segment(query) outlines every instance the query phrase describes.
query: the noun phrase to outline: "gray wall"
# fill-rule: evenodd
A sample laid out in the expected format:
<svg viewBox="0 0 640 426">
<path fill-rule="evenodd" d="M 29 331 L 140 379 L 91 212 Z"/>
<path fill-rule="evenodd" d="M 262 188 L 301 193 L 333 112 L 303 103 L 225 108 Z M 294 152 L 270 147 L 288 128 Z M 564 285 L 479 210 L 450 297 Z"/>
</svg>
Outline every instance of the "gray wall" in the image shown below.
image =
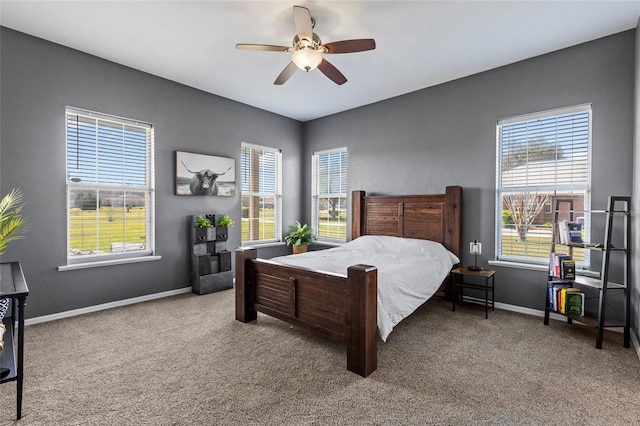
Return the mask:
<svg viewBox="0 0 640 426">
<path fill-rule="evenodd" d="M 305 160 L 313 151 L 347 145 L 349 158 L 349 190 L 360 189 L 379 194 L 442 192 L 446 185 L 461 185 L 463 189 L 463 242 L 478 238 L 483 243 L 482 265 L 494 258 L 495 246 L 496 121 L 503 118 L 586 103 L 593 104 L 593 135 L 592 208 L 604 208 L 609 195 L 630 195 L 632 184 L 634 59 L 634 30 L 619 34 L 496 69 L 307 123 L 305 130 Z M 537 309 L 544 309 L 546 282 L 546 272 L 492 266 L 496 271 L 496 301 Z M 471 256 L 465 251 L 462 262 L 473 262 Z M 603 239 L 600 231 L 593 239 Z"/>
<path fill-rule="evenodd" d="M 20 260 L 30 289 L 27 313 L 29 318 L 190 286 L 187 219 L 190 214 L 208 212 L 229 214 L 238 225 L 231 229 L 227 248 L 232 250 L 240 244 L 240 197 L 195 197 L 174 195 L 174 150 L 181 150 L 236 158 L 236 180 L 239 195 L 240 169 L 240 145 L 244 141 L 283 149 L 284 171 L 284 215 L 284 223 L 291 223 L 300 217 L 300 183 L 298 178 L 287 178 L 286 173 L 300 169 L 302 129 L 301 123 L 156 77 L 14 31 L 2 27 L 1 32 L 1 193 L 5 193 L 15 186 L 21 188 L 28 203 L 25 213 L 33 224 L 26 239 L 14 243 L 2 257 L 2 261 Z M 56 268 L 66 262 L 65 167 L 65 105 L 147 121 L 155 125 L 156 217 L 156 252 L 163 258 L 159 261 L 59 272 Z"/>
</svg>

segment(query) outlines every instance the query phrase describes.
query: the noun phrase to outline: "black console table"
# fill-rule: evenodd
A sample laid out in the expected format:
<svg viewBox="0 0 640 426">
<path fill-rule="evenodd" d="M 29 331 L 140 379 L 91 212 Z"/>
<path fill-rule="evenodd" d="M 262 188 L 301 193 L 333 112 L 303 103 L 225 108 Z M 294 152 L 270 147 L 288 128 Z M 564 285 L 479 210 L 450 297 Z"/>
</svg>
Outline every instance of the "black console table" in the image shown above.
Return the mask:
<svg viewBox="0 0 640 426">
<path fill-rule="evenodd" d="M 22 269 L 18 261 L 8 263 L 0 263 L 0 298 L 7 298 L 11 299 L 10 307 L 3 321 L 6 329 L 4 340 L 5 344 L 4 349 L 0 354 L 0 384 L 11 381 L 17 381 L 17 420 L 21 419 L 23 386 L 24 338 L 24 328 L 26 299 L 29 293 Z M 18 346 L 13 345 L 15 340 Z"/>
</svg>

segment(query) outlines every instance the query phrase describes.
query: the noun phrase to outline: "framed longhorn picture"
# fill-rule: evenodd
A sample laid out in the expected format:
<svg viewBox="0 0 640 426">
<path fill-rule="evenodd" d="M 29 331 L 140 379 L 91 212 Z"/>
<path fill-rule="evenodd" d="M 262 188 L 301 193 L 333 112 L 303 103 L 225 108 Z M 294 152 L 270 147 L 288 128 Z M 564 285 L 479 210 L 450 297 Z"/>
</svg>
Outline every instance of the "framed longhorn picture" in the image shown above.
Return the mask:
<svg viewBox="0 0 640 426">
<path fill-rule="evenodd" d="M 235 196 L 235 159 L 223 157 L 179 151 L 175 151 L 176 189 L 176 195 L 198 195 L 221 196 Z"/>
</svg>

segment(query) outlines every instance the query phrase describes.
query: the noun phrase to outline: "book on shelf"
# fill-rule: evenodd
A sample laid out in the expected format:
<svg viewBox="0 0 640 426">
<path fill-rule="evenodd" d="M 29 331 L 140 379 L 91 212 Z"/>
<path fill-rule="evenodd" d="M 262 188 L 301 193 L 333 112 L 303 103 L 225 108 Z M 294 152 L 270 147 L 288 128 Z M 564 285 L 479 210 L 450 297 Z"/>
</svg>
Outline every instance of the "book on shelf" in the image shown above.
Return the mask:
<svg viewBox="0 0 640 426">
<path fill-rule="evenodd" d="M 565 220 L 558 222 L 558 236 L 560 244 L 564 244 L 562 245 L 568 244 L 568 235 L 567 222 L 568 221 Z"/>
<path fill-rule="evenodd" d="M 568 280 L 572 280 L 575 279 L 575 261 L 571 259 L 564 259 L 566 260 L 562 260 L 560 272 L 560 278 Z"/>
<path fill-rule="evenodd" d="M 577 291 L 579 292 L 568 292 L 565 294 L 564 307 L 564 312 L 566 315 L 575 316 L 579 317 L 584 315 L 584 300 L 585 296 L 584 293 Z"/>
<path fill-rule="evenodd" d="M 581 291 L 577 288 L 570 287 L 566 288 L 561 288 L 558 292 L 558 298 L 557 305 L 559 309 L 557 309 L 557 311 L 563 314 L 567 314 L 566 311 L 567 304 L 566 303 L 567 299 L 567 295 L 573 293 L 573 292 L 577 292 Z"/>
<path fill-rule="evenodd" d="M 567 222 L 568 238 L 569 243 L 579 244 L 583 244 L 582 233 L 582 224 L 575 222 Z"/>
<path fill-rule="evenodd" d="M 568 261 L 572 261 L 572 256 L 568 254 L 557 254 L 552 252 L 550 253 L 549 268 L 549 275 L 555 278 L 572 279 L 564 276 L 563 266 L 563 262 Z M 573 264 L 573 274 L 575 279 L 575 261 Z M 571 265 L 567 262 L 567 268 Z"/>
<path fill-rule="evenodd" d="M 558 222 L 558 228 L 559 240 L 560 244 L 566 245 L 571 244 L 583 244 L 582 233 L 582 225 L 581 223 L 563 220 L 563 221 Z"/>
<path fill-rule="evenodd" d="M 568 282 L 560 280 L 554 280 L 548 282 L 548 287 L 549 309 L 556 311 L 559 311 L 558 297 L 558 293 L 561 289 L 566 288 L 570 288 L 572 284 Z"/>
</svg>

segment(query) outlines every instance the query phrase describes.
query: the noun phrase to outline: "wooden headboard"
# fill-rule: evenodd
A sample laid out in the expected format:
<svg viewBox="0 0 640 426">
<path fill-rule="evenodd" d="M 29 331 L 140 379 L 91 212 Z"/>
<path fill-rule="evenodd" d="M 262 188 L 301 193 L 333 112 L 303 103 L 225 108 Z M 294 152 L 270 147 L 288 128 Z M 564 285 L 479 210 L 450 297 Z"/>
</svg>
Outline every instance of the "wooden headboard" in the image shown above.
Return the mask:
<svg viewBox="0 0 640 426">
<path fill-rule="evenodd" d="M 385 195 L 367 196 L 364 191 L 352 191 L 352 239 L 365 235 L 383 235 L 432 240 L 442 243 L 445 247 L 459 257 L 461 253 L 462 197 L 462 188 L 458 186 L 447 186 L 445 194 L 405 195 L 397 195 L 391 196 Z"/>
</svg>

